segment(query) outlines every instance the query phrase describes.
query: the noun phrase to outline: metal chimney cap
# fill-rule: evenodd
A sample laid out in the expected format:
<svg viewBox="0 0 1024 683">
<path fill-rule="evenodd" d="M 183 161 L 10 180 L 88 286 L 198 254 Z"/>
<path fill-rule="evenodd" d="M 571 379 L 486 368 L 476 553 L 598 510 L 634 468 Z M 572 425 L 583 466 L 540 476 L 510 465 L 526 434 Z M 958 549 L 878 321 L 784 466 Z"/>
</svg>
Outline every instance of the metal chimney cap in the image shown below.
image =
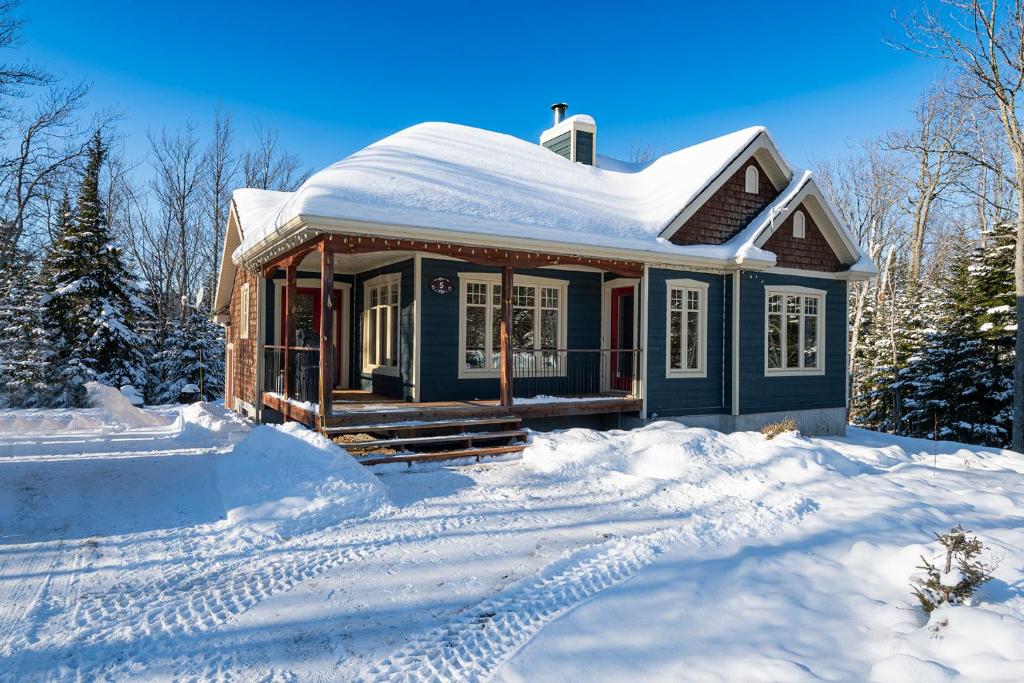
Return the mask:
<svg viewBox="0 0 1024 683">
<path fill-rule="evenodd" d="M 551 108 L 554 113 L 554 125 L 560 124 L 564 117 L 569 104 L 562 102 L 560 103 L 551 104 Z"/>
</svg>

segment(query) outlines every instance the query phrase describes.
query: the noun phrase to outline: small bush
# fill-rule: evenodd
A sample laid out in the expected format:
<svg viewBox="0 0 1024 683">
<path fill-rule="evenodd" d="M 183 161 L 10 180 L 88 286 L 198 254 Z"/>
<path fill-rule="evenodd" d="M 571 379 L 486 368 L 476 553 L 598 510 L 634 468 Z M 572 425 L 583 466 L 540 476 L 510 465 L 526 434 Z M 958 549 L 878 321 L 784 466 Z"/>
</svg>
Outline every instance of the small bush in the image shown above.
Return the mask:
<svg viewBox="0 0 1024 683">
<path fill-rule="evenodd" d="M 943 604 L 962 604 L 970 599 L 980 586 L 991 579 L 998 562 L 985 563 L 980 557 L 985 547 L 977 537 L 969 536 L 970 532 L 958 525 L 945 534 L 935 534 L 936 539 L 945 549 L 945 561 L 942 568 L 921 556 L 922 564 L 917 567 L 924 572 L 911 578 L 912 591 L 927 614 Z"/>
<path fill-rule="evenodd" d="M 783 433 L 797 431 L 798 425 L 796 421 L 792 418 L 786 418 L 781 421 L 764 425 L 760 431 L 768 440 L 773 439 Z"/>
</svg>

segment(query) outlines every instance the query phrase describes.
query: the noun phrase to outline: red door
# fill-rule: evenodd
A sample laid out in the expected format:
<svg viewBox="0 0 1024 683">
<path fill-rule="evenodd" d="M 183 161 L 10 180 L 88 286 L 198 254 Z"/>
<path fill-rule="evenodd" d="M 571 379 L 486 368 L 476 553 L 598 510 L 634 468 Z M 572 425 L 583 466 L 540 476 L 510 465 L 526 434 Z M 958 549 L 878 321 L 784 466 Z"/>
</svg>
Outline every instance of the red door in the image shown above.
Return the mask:
<svg viewBox="0 0 1024 683">
<path fill-rule="evenodd" d="M 634 373 L 634 355 L 631 351 L 634 347 L 634 287 L 615 288 L 611 291 L 610 370 L 610 388 L 619 391 L 631 391 L 633 387 Z"/>
<path fill-rule="evenodd" d="M 296 291 L 296 346 L 319 349 L 319 341 L 321 314 L 320 289 L 316 288 L 298 287 Z M 343 318 L 341 308 L 343 297 L 341 290 L 334 290 L 334 312 L 335 326 L 333 338 L 336 355 L 334 360 L 335 382 L 339 383 L 341 379 L 342 365 L 342 331 L 341 322 Z M 285 344 L 285 331 L 282 325 L 281 336 L 281 344 Z M 284 309 L 288 304 L 282 297 L 282 322 Z"/>
</svg>

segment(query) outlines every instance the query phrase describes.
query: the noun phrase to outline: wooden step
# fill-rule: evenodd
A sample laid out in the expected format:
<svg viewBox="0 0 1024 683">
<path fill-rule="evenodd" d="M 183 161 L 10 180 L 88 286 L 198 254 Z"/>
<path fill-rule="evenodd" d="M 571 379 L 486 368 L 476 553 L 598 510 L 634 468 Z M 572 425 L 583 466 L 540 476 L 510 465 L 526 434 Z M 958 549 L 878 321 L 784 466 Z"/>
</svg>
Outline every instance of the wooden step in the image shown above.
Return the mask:
<svg viewBox="0 0 1024 683">
<path fill-rule="evenodd" d="M 503 426 L 517 428 L 521 425 L 521 419 L 516 417 L 498 417 L 492 418 L 453 420 L 442 420 L 404 424 L 377 423 L 349 426 L 325 427 L 324 432 L 330 436 L 349 434 L 384 432 L 394 434 L 449 428 L 456 428 L 464 430 L 482 426 Z"/>
<path fill-rule="evenodd" d="M 528 444 L 521 443 L 516 445 L 424 453 L 395 455 L 391 456 L 382 456 L 357 460 L 361 463 L 368 466 L 382 464 L 401 462 L 411 465 L 417 462 L 452 460 L 466 458 L 475 458 L 479 461 L 483 457 L 522 452 Z"/>
<path fill-rule="evenodd" d="M 339 444 L 344 448 L 350 448 L 355 450 L 406 447 L 405 450 L 416 450 L 407 447 L 418 447 L 435 445 L 458 444 L 464 443 L 471 446 L 475 441 L 492 441 L 500 439 L 510 439 L 525 440 L 529 432 L 522 430 L 510 430 L 506 431 L 486 432 L 465 432 L 457 434 L 419 437 L 405 437 L 390 439 L 382 439 Z"/>
</svg>

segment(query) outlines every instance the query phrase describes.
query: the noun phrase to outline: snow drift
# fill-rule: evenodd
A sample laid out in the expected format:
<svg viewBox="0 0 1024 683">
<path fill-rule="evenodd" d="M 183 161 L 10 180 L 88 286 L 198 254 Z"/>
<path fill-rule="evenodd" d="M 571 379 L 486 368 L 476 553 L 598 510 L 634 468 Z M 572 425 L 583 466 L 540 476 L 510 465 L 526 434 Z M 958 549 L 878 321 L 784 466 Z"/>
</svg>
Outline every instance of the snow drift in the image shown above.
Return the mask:
<svg viewBox="0 0 1024 683">
<path fill-rule="evenodd" d="M 261 533 L 289 537 L 335 524 L 346 519 L 370 515 L 387 505 L 389 501 L 384 488 L 376 478 L 342 449 L 321 436 L 296 423 L 257 426 L 227 455 L 218 460 L 216 477 L 229 526 L 244 525 Z"/>
</svg>

